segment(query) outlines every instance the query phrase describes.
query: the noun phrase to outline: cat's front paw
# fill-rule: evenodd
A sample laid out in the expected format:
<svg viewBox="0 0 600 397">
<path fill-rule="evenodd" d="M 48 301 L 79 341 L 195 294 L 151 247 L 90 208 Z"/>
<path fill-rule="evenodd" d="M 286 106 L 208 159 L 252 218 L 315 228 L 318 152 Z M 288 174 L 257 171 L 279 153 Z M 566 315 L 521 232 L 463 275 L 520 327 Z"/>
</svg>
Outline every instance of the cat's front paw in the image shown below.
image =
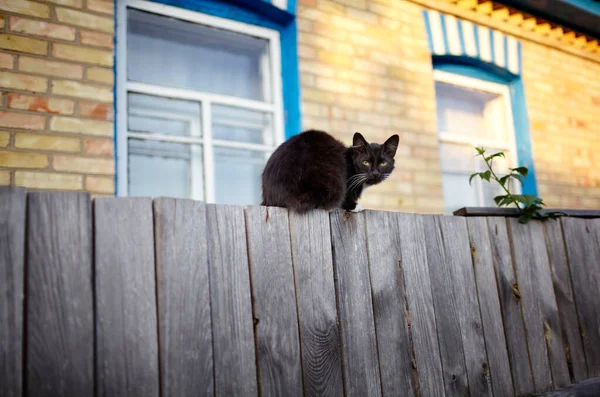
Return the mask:
<svg viewBox="0 0 600 397">
<path fill-rule="evenodd" d="M 363 211 L 363 208 L 361 204 L 357 204 L 355 208 L 352 210 L 349 211 L 351 212 L 358 213 Z"/>
</svg>

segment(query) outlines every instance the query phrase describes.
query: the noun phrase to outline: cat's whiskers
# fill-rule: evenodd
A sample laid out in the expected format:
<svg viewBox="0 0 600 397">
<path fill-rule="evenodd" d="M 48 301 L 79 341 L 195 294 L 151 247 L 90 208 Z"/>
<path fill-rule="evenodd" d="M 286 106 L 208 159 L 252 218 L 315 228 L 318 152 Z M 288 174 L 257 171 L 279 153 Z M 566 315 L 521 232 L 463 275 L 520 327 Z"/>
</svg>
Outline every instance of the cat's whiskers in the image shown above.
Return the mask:
<svg viewBox="0 0 600 397">
<path fill-rule="evenodd" d="M 348 179 L 349 183 L 348 184 L 347 190 L 350 191 L 356 188 L 361 185 L 369 179 L 368 175 L 364 173 L 360 173 L 362 174 L 357 174 Z"/>
</svg>

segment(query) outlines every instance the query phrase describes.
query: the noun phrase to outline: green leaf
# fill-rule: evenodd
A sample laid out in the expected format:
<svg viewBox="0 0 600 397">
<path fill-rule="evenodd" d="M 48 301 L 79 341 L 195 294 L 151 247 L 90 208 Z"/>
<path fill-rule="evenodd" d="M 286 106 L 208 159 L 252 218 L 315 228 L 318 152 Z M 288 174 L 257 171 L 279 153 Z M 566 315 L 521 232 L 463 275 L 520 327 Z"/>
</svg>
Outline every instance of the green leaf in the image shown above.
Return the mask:
<svg viewBox="0 0 600 397">
<path fill-rule="evenodd" d="M 496 157 L 505 157 L 505 154 L 502 152 L 498 152 L 486 157 L 485 158 L 486 161 L 490 161 L 492 159 Z"/>
<path fill-rule="evenodd" d="M 512 168 L 510 168 L 510 170 L 516 172 L 526 178 L 528 175 L 528 168 L 523 166 L 522 167 Z"/>
<path fill-rule="evenodd" d="M 469 183 L 471 186 L 472 179 L 476 177 L 476 176 L 480 176 L 480 173 L 475 173 L 471 174 L 471 175 L 469 179 Z"/>
<path fill-rule="evenodd" d="M 518 180 L 521 184 L 524 184 L 524 180 L 522 176 L 520 174 L 516 174 L 512 173 L 514 174 L 509 174 L 508 176 Z"/>
<path fill-rule="evenodd" d="M 481 178 L 487 180 L 485 181 L 490 182 L 491 173 L 490 170 L 488 170 L 480 174 Z"/>
<path fill-rule="evenodd" d="M 509 175 L 505 175 L 505 176 L 499 179 L 499 183 L 503 186 L 505 186 L 506 181 L 511 177 L 510 173 Z"/>
<path fill-rule="evenodd" d="M 500 203 L 504 201 L 508 196 L 506 195 L 502 195 L 494 197 L 494 202 L 495 200 L 496 205 L 501 206 L 501 204 Z"/>
<path fill-rule="evenodd" d="M 479 155 L 483 155 L 485 152 L 486 151 L 485 148 L 481 147 L 475 147 L 475 148 Z"/>
</svg>

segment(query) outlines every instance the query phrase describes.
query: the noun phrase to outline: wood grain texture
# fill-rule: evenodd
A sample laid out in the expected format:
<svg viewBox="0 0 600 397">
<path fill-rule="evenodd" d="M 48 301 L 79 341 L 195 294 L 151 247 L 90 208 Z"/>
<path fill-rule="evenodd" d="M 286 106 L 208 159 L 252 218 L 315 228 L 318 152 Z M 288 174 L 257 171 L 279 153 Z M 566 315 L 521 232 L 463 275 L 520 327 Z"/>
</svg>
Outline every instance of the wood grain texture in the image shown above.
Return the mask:
<svg viewBox="0 0 600 397">
<path fill-rule="evenodd" d="M 23 353 L 23 329 L 24 319 L 23 310 L 25 255 L 26 197 L 25 189 L 5 186 L 0 186 L 0 396 L 13 397 L 21 397 L 22 393 Z"/>
<path fill-rule="evenodd" d="M 92 229 L 90 197 L 87 193 L 37 192 L 28 194 L 27 231 L 27 349 L 27 394 L 33 396 L 93 395 L 94 391 L 94 341 L 92 269 Z"/>
<path fill-rule="evenodd" d="M 153 201 L 158 304 L 161 392 L 161 396 L 213 396 L 214 391 L 212 355 L 212 334 L 208 269 L 206 209 L 204 204 L 197 201 L 167 198 L 160 198 Z"/>
<path fill-rule="evenodd" d="M 244 215 L 242 207 L 208 204 L 207 208 L 209 276 L 210 282 L 211 308 L 213 335 L 213 357 L 215 380 L 215 395 L 221 397 L 257 396 L 256 361 L 253 328 L 250 282 Z"/>
<path fill-rule="evenodd" d="M 557 306 L 554 294 L 550 269 L 542 226 L 540 221 L 532 221 L 525 225 L 519 223 L 517 219 L 511 218 L 507 222 L 512 248 L 514 264 L 518 278 L 519 289 L 523 310 L 524 323 L 526 328 L 536 391 L 545 391 L 553 389 L 553 384 L 557 387 L 569 384 L 569 377 L 563 345 Z"/>
<path fill-rule="evenodd" d="M 142 198 L 99 198 L 94 200 L 94 212 L 96 308 L 96 350 L 97 396 L 112 397 L 137 395 L 151 397 L 159 396 L 159 384 L 157 318 L 154 257 L 154 240 L 152 203 L 150 199 Z"/>
<path fill-rule="evenodd" d="M 446 396 L 469 396 L 469 383 L 463 350 L 463 343 L 461 337 L 461 324 L 457 298 L 454 290 L 455 278 L 453 273 L 457 270 L 452 266 L 451 259 L 446 257 L 444 243 L 440 227 L 440 218 L 436 216 L 428 216 L 423 219 L 424 231 L 427 237 L 424 241 L 426 249 L 436 323 Z"/>
<path fill-rule="evenodd" d="M 401 261 L 401 244 L 398 232 L 398 219 L 396 214 L 390 212 L 369 211 L 365 212 L 367 232 L 367 240 L 373 298 L 374 316 L 377 336 L 379 361 L 380 365 L 382 390 L 384 396 L 390 396 L 397 395 L 400 390 L 403 396 L 410 397 L 416 397 L 416 390 L 413 377 L 412 352 L 408 327 L 406 293 L 404 286 L 403 274 L 399 265 Z"/>
<path fill-rule="evenodd" d="M 514 389 L 517 397 L 526 396 L 534 392 L 534 386 L 524 323 L 522 315 L 519 288 L 515 275 L 512 261 L 511 250 L 505 219 L 497 217 L 487 217 L 493 262 L 497 280 L 504 324 L 505 333 L 508 350 Z"/>
<path fill-rule="evenodd" d="M 466 219 L 459 217 L 439 216 L 438 218 L 443 239 L 443 246 L 449 266 L 453 271 L 451 275 L 457 304 L 465 361 L 469 382 L 471 396 L 492 396 L 493 394 L 486 348 L 474 274 L 467 229 Z"/>
<path fill-rule="evenodd" d="M 364 215 L 347 213 L 342 211 L 336 211 L 330 215 L 334 264 L 334 270 L 336 275 L 340 322 L 341 326 L 343 367 L 346 395 L 360 397 L 381 396 L 381 388 L 374 320 L 366 240 Z"/>
<path fill-rule="evenodd" d="M 344 393 L 342 376 L 340 336 L 337 321 L 337 316 L 329 217 L 327 212 L 314 210 L 302 215 L 290 213 L 290 227 L 292 251 L 295 275 L 297 303 L 300 331 L 305 397 L 342 397 Z"/>
<path fill-rule="evenodd" d="M 583 347 L 586 358 L 589 377 L 600 377 L 600 260 L 600 246 L 597 235 L 597 220 L 588 220 L 569 218 L 561 218 L 569 265 L 579 322 L 581 327 Z"/>
<path fill-rule="evenodd" d="M 515 208 L 480 207 L 465 207 L 454 211 L 453 215 L 469 217 L 474 216 L 485 216 L 508 217 L 516 217 L 520 216 L 520 212 Z M 558 209 L 548 208 L 540 211 L 542 214 L 550 212 L 561 212 L 571 217 L 582 218 L 600 218 L 600 211 L 596 210 L 563 209 Z"/>
<path fill-rule="evenodd" d="M 427 256 L 424 242 L 426 238 L 423 223 L 425 216 L 408 214 L 398 214 L 398 231 L 400 239 L 401 258 L 409 310 L 412 338 L 419 379 L 419 395 L 429 397 L 444 396 L 444 386 L 434 310 L 430 278 L 427 262 Z"/>
<path fill-rule="evenodd" d="M 303 386 L 295 287 L 290 240 L 288 210 L 281 208 L 252 206 L 245 209 L 251 279 L 254 308 L 255 333 L 257 348 L 261 396 L 269 397 L 286 396 L 303 396 Z"/>
<path fill-rule="evenodd" d="M 559 312 L 563 336 L 568 359 L 574 381 L 579 382 L 588 378 L 586 361 L 581 338 L 579 322 L 573 294 L 565 246 L 560 222 L 554 221 L 543 222 L 550 267 L 552 272 L 553 284 Z"/>
<path fill-rule="evenodd" d="M 540 394 L 536 394 L 531 397 L 595 397 L 600 396 L 600 378 L 596 377 L 597 378 L 588 379 L 579 383 L 572 385 L 556 390 Z"/>
<path fill-rule="evenodd" d="M 502 313 L 498 293 L 498 289 L 494 267 L 490 240 L 486 218 L 480 217 L 467 218 L 467 223 L 472 255 L 474 273 L 477 286 L 477 292 L 482 320 L 493 391 L 494 397 L 509 397 L 514 395 L 509 359 L 502 318 Z"/>
</svg>

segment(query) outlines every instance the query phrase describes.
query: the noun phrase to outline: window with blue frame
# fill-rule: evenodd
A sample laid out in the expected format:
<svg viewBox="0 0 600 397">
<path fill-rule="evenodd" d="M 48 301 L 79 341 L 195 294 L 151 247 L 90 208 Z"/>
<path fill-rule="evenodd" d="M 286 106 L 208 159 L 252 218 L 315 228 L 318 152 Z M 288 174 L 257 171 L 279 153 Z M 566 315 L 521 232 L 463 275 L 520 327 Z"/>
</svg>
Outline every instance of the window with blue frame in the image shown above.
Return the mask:
<svg viewBox="0 0 600 397">
<path fill-rule="evenodd" d="M 216 1 L 190 1 L 191 9 L 142 0 L 127 0 L 117 9 L 117 138 L 117 183 L 119 195 L 181 197 L 225 204 L 258 204 L 260 200 L 260 175 L 266 161 L 276 146 L 284 140 L 286 128 L 284 124 L 284 103 L 282 83 L 281 31 L 268 22 L 265 26 L 224 17 L 233 5 Z"/>
</svg>

